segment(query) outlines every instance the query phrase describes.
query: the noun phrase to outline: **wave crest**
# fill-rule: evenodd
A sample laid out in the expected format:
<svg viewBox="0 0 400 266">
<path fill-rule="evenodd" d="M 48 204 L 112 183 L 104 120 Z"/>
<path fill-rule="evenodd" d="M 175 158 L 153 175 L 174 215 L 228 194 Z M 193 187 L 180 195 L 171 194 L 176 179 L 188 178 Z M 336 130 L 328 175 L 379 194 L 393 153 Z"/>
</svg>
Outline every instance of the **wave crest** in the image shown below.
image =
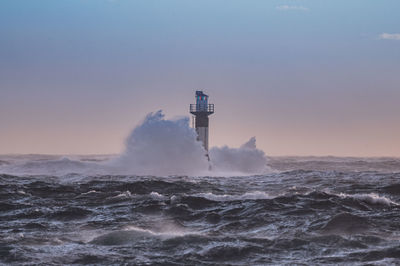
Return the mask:
<svg viewBox="0 0 400 266">
<path fill-rule="evenodd" d="M 399 206 L 400 204 L 393 201 L 383 196 L 379 196 L 379 195 L 374 193 L 364 194 L 354 194 L 352 195 L 344 193 L 341 193 L 337 195 L 342 198 L 351 198 L 359 200 L 366 202 L 370 204 L 376 204 L 390 206 Z"/>
</svg>

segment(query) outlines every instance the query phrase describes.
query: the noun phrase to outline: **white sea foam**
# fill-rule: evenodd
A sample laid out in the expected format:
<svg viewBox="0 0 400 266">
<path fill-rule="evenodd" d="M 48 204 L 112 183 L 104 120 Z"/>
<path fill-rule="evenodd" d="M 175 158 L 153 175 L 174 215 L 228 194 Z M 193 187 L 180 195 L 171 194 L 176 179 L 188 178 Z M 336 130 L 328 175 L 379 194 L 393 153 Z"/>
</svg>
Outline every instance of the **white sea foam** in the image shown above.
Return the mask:
<svg viewBox="0 0 400 266">
<path fill-rule="evenodd" d="M 261 191 L 252 191 L 254 192 L 249 192 L 242 194 L 238 195 L 228 194 L 224 194 L 218 195 L 220 194 L 206 193 L 202 193 L 196 194 L 193 196 L 203 197 L 210 200 L 217 201 L 225 201 L 246 200 L 252 200 L 265 199 L 269 199 L 273 198 L 272 196 L 265 192 Z"/>
<path fill-rule="evenodd" d="M 95 190 L 90 190 L 90 191 L 80 194 L 82 195 L 86 195 L 95 193 L 99 193 Z"/>
<path fill-rule="evenodd" d="M 151 197 L 154 199 L 160 200 L 165 199 L 167 198 L 161 194 L 160 194 L 156 192 L 151 192 L 150 194 L 150 198 Z"/>
<path fill-rule="evenodd" d="M 376 204 L 390 206 L 392 205 L 399 206 L 400 204 L 395 202 L 388 198 L 379 195 L 374 193 L 364 194 L 351 194 L 341 193 L 337 195 L 343 198 L 351 198 L 359 200 L 364 201 L 371 204 Z"/>
<path fill-rule="evenodd" d="M 178 197 L 175 195 L 174 195 L 170 197 L 170 200 L 171 204 L 177 204 L 175 203 L 179 202 L 179 197 Z"/>
<path fill-rule="evenodd" d="M 154 238 L 167 239 L 185 236 L 186 235 L 201 235 L 197 232 L 193 231 L 188 231 L 171 223 L 167 221 L 163 221 L 162 227 L 147 229 L 142 228 L 132 225 L 127 225 L 121 230 L 105 232 L 93 232 L 89 234 L 86 238 L 88 242 L 100 245 L 121 245 L 137 241 L 144 238 Z"/>
<path fill-rule="evenodd" d="M 127 191 L 123 192 L 113 197 L 114 198 L 131 198 L 132 196 L 131 192 L 130 191 Z"/>
<path fill-rule="evenodd" d="M 146 233 L 150 235 L 162 237 L 166 238 L 175 237 L 179 237 L 187 235 L 199 234 L 196 232 L 190 231 L 186 231 L 176 226 L 172 226 L 171 224 L 167 223 L 163 226 L 163 227 L 157 230 L 153 229 L 154 230 L 140 228 L 135 226 L 127 226 L 122 229 L 125 231 L 134 231 L 144 233 Z"/>
</svg>

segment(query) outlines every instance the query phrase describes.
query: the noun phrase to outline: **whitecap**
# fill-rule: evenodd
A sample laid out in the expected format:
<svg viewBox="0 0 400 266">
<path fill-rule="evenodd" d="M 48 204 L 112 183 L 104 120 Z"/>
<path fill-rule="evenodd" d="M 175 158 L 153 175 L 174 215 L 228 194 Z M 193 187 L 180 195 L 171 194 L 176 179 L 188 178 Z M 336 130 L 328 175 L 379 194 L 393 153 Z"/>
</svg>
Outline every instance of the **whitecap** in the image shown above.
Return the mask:
<svg viewBox="0 0 400 266">
<path fill-rule="evenodd" d="M 167 198 L 161 194 L 157 193 L 159 192 L 154 192 L 154 191 L 149 194 L 151 198 L 161 200 Z"/>
<path fill-rule="evenodd" d="M 343 193 L 341 193 L 337 196 L 344 198 L 351 198 L 367 202 L 367 203 L 374 204 L 385 205 L 390 206 L 392 205 L 399 206 L 400 204 L 395 202 L 388 198 L 379 195 L 374 193 L 362 194 L 352 194 L 354 195 Z"/>
<path fill-rule="evenodd" d="M 246 200 L 254 200 L 265 199 L 269 199 L 273 198 L 272 196 L 265 192 L 261 191 L 252 191 L 254 192 L 249 192 L 242 194 L 237 195 L 229 194 L 223 194 L 203 193 L 196 194 L 193 196 L 202 197 L 210 200 L 217 201 L 225 201 Z"/>
</svg>

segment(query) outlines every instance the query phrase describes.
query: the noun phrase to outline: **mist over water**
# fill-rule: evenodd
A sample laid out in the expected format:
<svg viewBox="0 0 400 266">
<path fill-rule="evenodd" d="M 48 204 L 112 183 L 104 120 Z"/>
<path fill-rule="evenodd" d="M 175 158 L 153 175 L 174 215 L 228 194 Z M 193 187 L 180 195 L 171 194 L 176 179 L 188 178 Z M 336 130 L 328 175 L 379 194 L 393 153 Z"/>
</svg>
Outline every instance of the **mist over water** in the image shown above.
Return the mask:
<svg viewBox="0 0 400 266">
<path fill-rule="evenodd" d="M 254 136 L 250 140 L 238 148 L 231 148 L 227 146 L 219 147 L 215 147 L 211 148 L 209 152 L 213 171 L 221 173 L 257 174 L 264 173 L 268 170 L 267 165 L 267 160 L 264 152 L 256 148 L 256 140 Z"/>
</svg>

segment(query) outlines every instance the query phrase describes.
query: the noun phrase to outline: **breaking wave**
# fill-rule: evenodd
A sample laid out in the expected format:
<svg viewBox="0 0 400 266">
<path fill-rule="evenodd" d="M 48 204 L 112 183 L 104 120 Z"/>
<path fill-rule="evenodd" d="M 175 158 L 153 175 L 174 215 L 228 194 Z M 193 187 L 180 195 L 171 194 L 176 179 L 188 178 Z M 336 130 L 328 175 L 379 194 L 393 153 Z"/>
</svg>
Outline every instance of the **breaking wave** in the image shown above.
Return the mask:
<svg viewBox="0 0 400 266">
<path fill-rule="evenodd" d="M 233 201 L 252 200 L 265 199 L 269 199 L 273 198 L 268 193 L 261 191 L 256 191 L 252 192 L 248 192 L 243 194 L 237 195 L 232 195 L 224 194 L 220 195 L 211 193 L 202 193 L 194 195 L 195 196 L 201 197 L 214 201 Z"/>
<path fill-rule="evenodd" d="M 120 230 L 105 233 L 96 237 L 88 243 L 98 245 L 111 246 L 126 245 L 124 244 L 134 243 L 142 239 L 154 238 L 158 238 L 163 240 L 178 237 L 182 237 L 186 235 L 195 235 L 198 233 L 192 232 L 187 232 L 181 229 L 168 224 L 163 226 L 162 230 L 154 231 L 156 230 L 145 229 L 134 226 L 128 226 Z"/>
<path fill-rule="evenodd" d="M 398 206 L 400 205 L 400 204 L 393 201 L 383 196 L 379 196 L 379 195 L 375 193 L 363 194 L 356 194 L 352 195 L 344 193 L 340 193 L 339 196 L 343 198 L 351 198 L 359 200 L 364 201 L 370 204 L 377 204 L 389 206 L 393 205 Z"/>
</svg>

